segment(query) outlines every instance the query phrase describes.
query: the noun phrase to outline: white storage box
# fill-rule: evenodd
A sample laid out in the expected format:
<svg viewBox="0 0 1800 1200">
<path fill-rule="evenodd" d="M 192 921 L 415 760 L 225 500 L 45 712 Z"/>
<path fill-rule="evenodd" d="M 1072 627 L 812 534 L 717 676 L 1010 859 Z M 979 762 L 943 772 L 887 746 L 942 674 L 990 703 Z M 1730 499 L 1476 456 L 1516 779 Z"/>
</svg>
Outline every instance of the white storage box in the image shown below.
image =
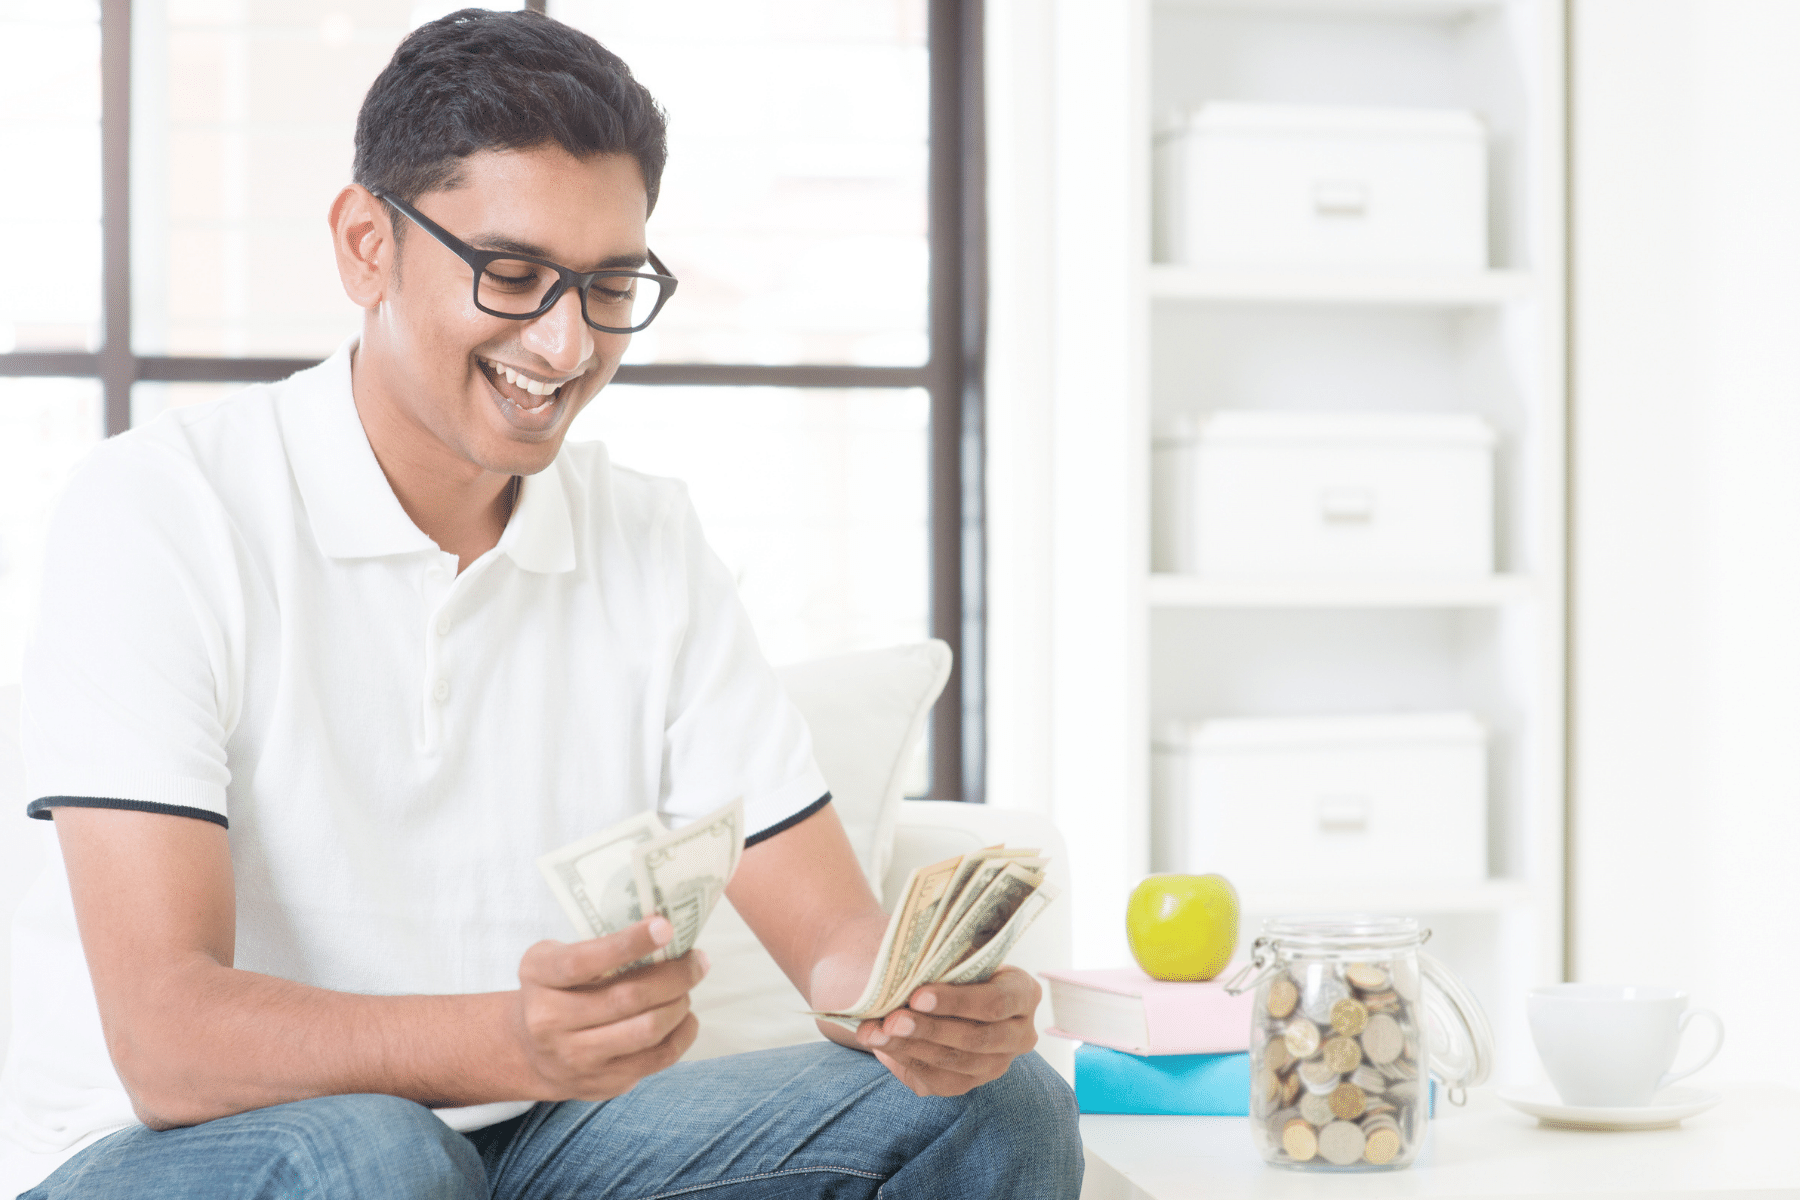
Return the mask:
<svg viewBox="0 0 1800 1200">
<path fill-rule="evenodd" d="M 1209 103 L 1158 131 L 1154 157 L 1156 258 L 1194 266 L 1306 269 L 1481 270 L 1487 266 L 1487 147 L 1482 122 L 1468 111 Z"/>
<path fill-rule="evenodd" d="M 1152 758 L 1157 869 L 1222 873 L 1242 887 L 1305 888 L 1328 883 L 1368 887 L 1417 882 L 1473 882 L 1486 878 L 1486 732 L 1478 721 L 1463 712 L 1349 717 L 1237 718 L 1162 724 Z"/>
<path fill-rule="evenodd" d="M 1484 421 L 1470 414 L 1329 414 L 1223 411 L 1194 422 L 1160 427 L 1153 457 L 1153 567 L 1158 570 L 1212 576 L 1301 577 L 1486 575 L 1494 570 L 1494 432 Z"/>
</svg>

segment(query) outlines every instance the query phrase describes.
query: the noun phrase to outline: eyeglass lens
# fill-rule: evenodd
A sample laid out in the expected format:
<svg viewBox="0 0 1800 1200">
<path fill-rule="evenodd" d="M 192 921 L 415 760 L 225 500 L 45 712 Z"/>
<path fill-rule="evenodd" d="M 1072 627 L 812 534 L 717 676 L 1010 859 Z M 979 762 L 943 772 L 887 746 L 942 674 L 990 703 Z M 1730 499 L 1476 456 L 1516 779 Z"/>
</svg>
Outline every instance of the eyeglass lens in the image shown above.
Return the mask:
<svg viewBox="0 0 1800 1200">
<path fill-rule="evenodd" d="M 487 264 L 478 275 L 476 293 L 479 305 L 499 314 L 524 316 L 536 312 L 558 277 L 556 272 L 540 264 L 523 260 L 497 259 Z M 601 275 L 590 284 L 583 299 L 589 322 L 614 329 L 632 329 L 650 319 L 661 296 L 662 284 L 652 278 Z"/>
</svg>

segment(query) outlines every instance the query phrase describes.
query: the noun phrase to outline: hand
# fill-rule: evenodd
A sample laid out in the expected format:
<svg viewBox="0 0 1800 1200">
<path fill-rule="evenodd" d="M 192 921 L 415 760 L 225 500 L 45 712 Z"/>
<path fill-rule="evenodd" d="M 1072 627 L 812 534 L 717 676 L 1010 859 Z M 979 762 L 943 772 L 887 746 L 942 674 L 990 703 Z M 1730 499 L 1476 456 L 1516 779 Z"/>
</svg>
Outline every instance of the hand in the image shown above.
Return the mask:
<svg viewBox="0 0 1800 1200">
<path fill-rule="evenodd" d="M 891 1012 L 882 1021 L 864 1021 L 857 1031 L 857 1039 L 917 1095 L 957 1096 L 1003 1075 L 1014 1058 L 1033 1049 L 1037 1039 L 1033 1017 L 1043 990 L 1031 975 L 1016 967 L 1005 966 L 984 984 L 928 984 L 914 991 L 907 1007 Z"/>
<path fill-rule="evenodd" d="M 612 973 L 666 945 L 674 933 L 666 918 L 656 916 L 604 937 L 573 943 L 543 941 L 531 947 L 521 959 L 514 1028 L 529 1070 L 532 1098 L 605 1100 L 626 1092 L 640 1079 L 674 1064 L 696 1038 L 699 1023 L 689 1010 L 688 992 L 703 978 L 708 968 L 703 952 L 695 950 L 679 958 L 618 975 Z"/>
</svg>

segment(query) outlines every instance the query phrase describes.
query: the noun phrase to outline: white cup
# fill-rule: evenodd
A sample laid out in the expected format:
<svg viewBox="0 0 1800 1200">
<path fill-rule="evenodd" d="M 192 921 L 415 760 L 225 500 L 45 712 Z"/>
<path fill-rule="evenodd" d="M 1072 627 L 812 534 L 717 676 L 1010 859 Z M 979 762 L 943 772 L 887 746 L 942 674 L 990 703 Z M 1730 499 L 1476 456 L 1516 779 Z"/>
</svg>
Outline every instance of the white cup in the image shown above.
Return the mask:
<svg viewBox="0 0 1800 1200">
<path fill-rule="evenodd" d="M 1721 1050 L 1724 1034 L 1722 1020 L 1710 1009 L 1687 1009 L 1687 993 L 1669 987 L 1568 983 L 1536 987 L 1528 994 L 1528 1015 L 1533 1038 L 1548 1074 L 1564 1103 L 1572 1106 L 1637 1107 L 1649 1105 L 1657 1092 L 1707 1065 Z M 1698 1063 L 1678 1073 L 1670 1073 L 1684 1030 L 1696 1016 L 1712 1022 L 1715 1034 L 1712 1046 Z"/>
</svg>

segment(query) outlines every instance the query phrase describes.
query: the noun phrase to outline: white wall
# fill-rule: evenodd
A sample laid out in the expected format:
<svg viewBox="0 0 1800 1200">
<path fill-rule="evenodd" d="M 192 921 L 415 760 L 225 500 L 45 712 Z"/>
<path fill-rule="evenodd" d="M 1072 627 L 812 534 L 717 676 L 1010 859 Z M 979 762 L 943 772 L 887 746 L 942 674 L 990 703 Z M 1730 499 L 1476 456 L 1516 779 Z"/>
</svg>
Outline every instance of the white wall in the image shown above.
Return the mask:
<svg viewBox="0 0 1800 1200">
<path fill-rule="evenodd" d="M 1129 434 L 1145 422 L 1118 418 L 1123 406 L 1145 404 L 1139 273 L 1148 259 L 1148 212 L 1135 212 L 1121 180 L 1144 170 L 1149 146 L 1122 132 L 1146 127 L 1134 81 L 1147 69 L 1135 4 L 1081 0 L 988 0 L 987 30 L 992 278 L 989 412 L 989 796 L 992 803 L 1051 814 L 1070 838 L 1075 964 L 1108 966 L 1127 960 L 1122 911 L 1130 889 L 1147 869 L 1147 687 L 1141 677 L 1145 538 L 1120 532 L 1146 529 L 1148 447 Z"/>
<path fill-rule="evenodd" d="M 1573 36 L 1574 335 L 1573 954 L 1577 979 L 1677 982 L 1725 1015 L 1727 1049 L 1709 1077 L 1800 1077 L 1800 1040 L 1787 1036 L 1800 979 L 1800 653 L 1800 70 L 1800 5 L 1788 0 L 1576 0 Z"/>
</svg>

